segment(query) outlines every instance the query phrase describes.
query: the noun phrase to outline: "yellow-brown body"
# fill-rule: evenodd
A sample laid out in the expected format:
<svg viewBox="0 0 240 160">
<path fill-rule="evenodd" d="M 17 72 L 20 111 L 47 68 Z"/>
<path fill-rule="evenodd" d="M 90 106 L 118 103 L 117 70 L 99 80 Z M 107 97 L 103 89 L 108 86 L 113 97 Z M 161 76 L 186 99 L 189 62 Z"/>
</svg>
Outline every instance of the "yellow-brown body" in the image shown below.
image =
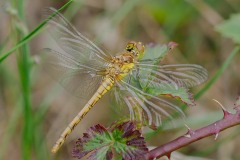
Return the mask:
<svg viewBox="0 0 240 160">
<path fill-rule="evenodd" d="M 133 42 L 129 42 L 126 48 L 126 52 L 125 52 L 118 56 L 114 57 L 113 57 L 111 62 L 105 70 L 103 74 L 104 74 L 103 79 L 101 84 L 95 93 L 92 97 L 78 114 L 70 123 L 66 129 L 63 132 L 60 137 L 56 142 L 52 149 L 52 152 L 55 153 L 57 152 L 64 142 L 69 134 L 71 133 L 76 126 L 83 118 L 89 111 L 99 100 L 100 98 L 112 88 L 115 83 L 115 81 L 119 81 L 125 77 L 134 67 L 137 58 L 136 55 L 138 56 L 140 52 L 135 52 L 138 51 L 144 51 L 144 47 L 139 43 Z M 136 50 L 136 45 L 140 45 L 138 46 L 141 47 L 141 50 Z"/>
</svg>

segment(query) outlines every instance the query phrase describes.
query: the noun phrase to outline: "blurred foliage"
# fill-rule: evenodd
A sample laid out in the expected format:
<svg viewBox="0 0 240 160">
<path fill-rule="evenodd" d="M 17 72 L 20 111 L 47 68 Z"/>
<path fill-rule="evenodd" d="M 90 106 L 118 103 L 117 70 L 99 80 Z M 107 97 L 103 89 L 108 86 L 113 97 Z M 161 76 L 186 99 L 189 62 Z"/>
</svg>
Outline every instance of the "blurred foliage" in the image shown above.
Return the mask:
<svg viewBox="0 0 240 160">
<path fill-rule="evenodd" d="M 232 39 L 234 42 L 239 44 L 240 42 L 240 22 L 239 24 L 240 20 L 240 14 L 236 14 L 234 15 L 233 15 L 227 20 L 223 22 L 217 26 L 216 25 L 216 30 L 222 34 L 222 35 Z"/>
<path fill-rule="evenodd" d="M 192 6 L 191 6 L 185 1 L 178 1 L 174 0 L 162 1 L 151 0 L 149 1 L 148 1 L 144 4 L 146 8 L 154 17 L 157 21 L 158 23 L 163 24 L 163 30 L 166 30 L 166 32 L 170 37 L 177 32 L 178 29 L 182 27 L 186 24 L 192 21 L 197 15 L 197 13 Z"/>
<path fill-rule="evenodd" d="M 240 9 L 240 2 L 236 0 L 124 0 L 117 1 L 104 0 L 77 0 L 65 10 L 66 16 L 72 19 L 80 29 L 85 28 L 82 32 L 86 32 L 98 36 L 102 44 L 116 52 L 120 51 L 128 40 L 134 39 L 148 43 L 166 43 L 170 41 L 176 41 L 180 46 L 163 61 L 167 63 L 196 63 L 205 66 L 210 74 L 210 80 L 200 91 L 197 95 L 197 107 L 188 109 L 190 115 L 184 122 L 176 120 L 177 127 L 174 129 L 168 125 L 161 128 L 149 143 L 153 145 L 160 145 L 172 139 L 181 132 L 185 132 L 184 123 L 191 124 L 195 128 L 209 124 L 221 116 L 218 108 L 212 104 L 211 98 L 217 99 L 227 106 L 235 99 L 240 87 L 239 81 L 240 77 L 239 72 L 239 46 L 234 46 L 240 43 L 240 21 L 239 17 Z M 78 106 L 74 109 L 72 105 L 66 106 L 66 101 L 71 101 L 60 93 L 57 85 L 51 87 L 49 80 L 39 69 L 35 56 L 41 44 L 47 40 L 40 37 L 46 23 L 40 16 L 45 7 L 50 7 L 60 8 L 64 5 L 64 1 L 51 1 L 47 0 L 37 1 L 0 0 L 0 121 L 0 159 L 6 160 L 17 159 L 71 159 L 70 151 L 67 151 L 67 146 L 72 149 L 73 143 L 67 144 L 55 158 L 50 155 L 50 148 L 62 129 L 68 121 L 66 117 L 73 117 L 79 110 Z M 221 160 L 230 159 L 239 160 L 240 154 L 235 148 L 239 148 L 238 128 L 224 132 L 217 141 L 207 139 L 187 147 L 181 150 L 184 154 L 201 156 Z M 116 116 L 110 111 L 95 111 L 95 116 L 107 117 L 116 120 Z M 86 120 L 95 122 L 89 115 Z M 109 124 L 109 118 L 104 122 Z M 57 110 L 54 106 L 60 106 Z M 72 113 L 68 113 L 71 109 Z"/>
</svg>

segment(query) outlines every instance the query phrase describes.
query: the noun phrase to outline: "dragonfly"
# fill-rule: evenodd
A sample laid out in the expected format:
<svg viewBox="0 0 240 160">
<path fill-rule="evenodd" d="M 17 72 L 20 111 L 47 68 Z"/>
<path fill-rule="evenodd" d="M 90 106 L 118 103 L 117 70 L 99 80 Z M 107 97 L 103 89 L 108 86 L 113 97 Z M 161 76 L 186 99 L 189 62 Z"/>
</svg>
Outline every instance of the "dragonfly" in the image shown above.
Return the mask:
<svg viewBox="0 0 240 160">
<path fill-rule="evenodd" d="M 50 9 L 50 13 L 55 15 L 47 23 L 54 28 L 52 34 L 54 39 L 57 43 L 61 51 L 57 51 L 49 48 L 42 49 L 41 53 L 44 58 L 42 64 L 46 70 L 64 86 L 68 90 L 79 97 L 88 100 L 81 110 L 69 124 L 59 137 L 52 149 L 52 153 L 56 153 L 63 144 L 68 136 L 97 102 L 108 92 L 113 92 L 116 101 L 128 107 L 130 118 L 134 118 L 134 114 L 137 114 L 133 106 L 140 106 L 146 119 L 149 124 L 155 124 L 159 125 L 159 122 L 163 116 L 169 117 L 170 113 L 163 108 L 165 107 L 182 113 L 178 106 L 158 96 L 154 95 L 142 90 L 132 83 L 133 79 L 146 83 L 151 86 L 158 85 L 170 85 L 177 89 L 181 87 L 189 88 L 203 83 L 207 78 L 207 70 L 200 65 L 192 64 L 184 64 L 162 65 L 156 64 L 154 59 L 152 60 L 143 60 L 145 53 L 145 47 L 142 42 L 130 41 L 126 44 L 125 49 L 117 54 L 112 55 L 108 52 L 104 51 L 93 42 L 80 33 L 63 15 L 54 9 Z"/>
</svg>

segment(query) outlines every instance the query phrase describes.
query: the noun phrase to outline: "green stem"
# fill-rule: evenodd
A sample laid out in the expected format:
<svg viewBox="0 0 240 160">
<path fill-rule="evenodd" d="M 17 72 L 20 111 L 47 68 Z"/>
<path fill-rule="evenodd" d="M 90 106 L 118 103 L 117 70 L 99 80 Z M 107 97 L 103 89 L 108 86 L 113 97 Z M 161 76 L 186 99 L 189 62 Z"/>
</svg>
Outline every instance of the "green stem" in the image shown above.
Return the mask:
<svg viewBox="0 0 240 160">
<path fill-rule="evenodd" d="M 24 123 L 22 139 L 22 159 L 26 160 L 30 160 L 31 158 L 32 138 L 32 115 L 31 104 L 31 100 L 30 71 L 29 59 L 30 59 L 29 47 L 26 43 L 19 49 L 18 62 L 18 67 L 20 75 L 21 85 L 23 100 L 23 105 Z M 20 21 L 24 22 L 24 0 L 18 0 L 16 3 L 18 7 L 18 13 Z M 23 30 L 19 29 L 17 32 L 17 37 L 20 39 L 25 36 Z"/>
<path fill-rule="evenodd" d="M 0 63 L 4 60 L 12 53 L 17 50 L 17 49 L 25 44 L 38 34 L 42 27 L 45 26 L 45 25 L 48 21 L 48 19 L 45 20 L 38 26 L 32 31 L 27 35 L 19 41 L 20 42 L 8 51 L 0 55 Z M 69 6 L 74 0 L 70 0 L 58 10 L 59 12 Z"/>
</svg>

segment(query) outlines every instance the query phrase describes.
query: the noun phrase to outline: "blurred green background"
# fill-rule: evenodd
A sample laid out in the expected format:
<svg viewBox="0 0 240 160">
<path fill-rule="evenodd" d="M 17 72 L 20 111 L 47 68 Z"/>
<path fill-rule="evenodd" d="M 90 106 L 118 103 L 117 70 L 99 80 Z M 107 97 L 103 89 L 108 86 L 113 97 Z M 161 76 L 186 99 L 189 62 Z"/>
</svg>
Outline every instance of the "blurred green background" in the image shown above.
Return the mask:
<svg viewBox="0 0 240 160">
<path fill-rule="evenodd" d="M 196 94 L 196 107 L 186 109 L 187 119 L 177 122 L 175 128 L 167 127 L 157 133 L 147 129 L 149 146 L 157 146 L 167 142 L 186 132 L 185 124 L 194 129 L 210 124 L 222 117 L 221 108 L 211 99 L 216 99 L 225 106 L 228 110 L 233 111 L 233 104 L 240 92 L 240 57 L 237 46 L 240 42 L 240 0 L 84 0 L 76 0 L 62 11 L 80 32 L 97 41 L 109 52 L 115 53 L 123 50 L 126 43 L 130 40 L 142 41 L 144 43 L 167 43 L 171 41 L 178 42 L 178 46 L 166 59 L 166 63 L 193 63 L 203 65 L 209 72 L 209 81 L 191 91 Z M 53 156 L 50 152 L 51 147 L 67 124 L 80 110 L 84 102 L 68 93 L 37 66 L 38 53 L 40 49 L 56 45 L 44 30 L 43 10 L 48 7 L 61 8 L 68 1 L 52 0 L 0 0 L 0 134 L 0 160 L 27 159 L 45 160 L 56 159 L 62 160 L 71 159 L 71 151 L 77 138 L 89 127 L 94 124 L 101 123 L 107 126 L 116 120 L 114 111 L 109 106 L 109 97 L 105 96 L 72 133 L 57 155 Z M 238 135 L 240 131 L 239 127 L 235 127 L 221 133 L 216 142 L 213 137 L 207 138 L 183 148 L 179 151 L 194 160 L 198 157 L 221 160 L 240 160 L 240 154 L 238 150 L 240 146 Z"/>
</svg>

